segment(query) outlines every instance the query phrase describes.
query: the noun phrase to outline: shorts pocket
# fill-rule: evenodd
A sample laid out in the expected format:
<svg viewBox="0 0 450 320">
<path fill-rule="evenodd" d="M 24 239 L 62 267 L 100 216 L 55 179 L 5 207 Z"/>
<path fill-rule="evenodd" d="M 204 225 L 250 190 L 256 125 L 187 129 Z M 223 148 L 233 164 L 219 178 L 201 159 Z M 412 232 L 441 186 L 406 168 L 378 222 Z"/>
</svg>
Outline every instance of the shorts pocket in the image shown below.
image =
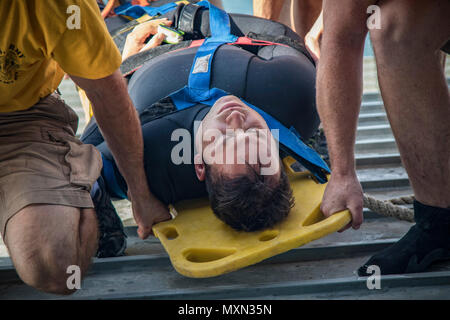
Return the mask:
<svg viewBox="0 0 450 320">
<path fill-rule="evenodd" d="M 68 149 L 64 157 L 62 165 L 67 165 L 69 169 L 67 173 L 70 179 L 70 183 L 73 185 L 82 187 L 87 190 L 90 191 L 93 185 L 100 175 L 102 167 L 102 161 L 100 153 L 93 145 L 84 144 L 74 137 L 63 132 L 57 131 L 50 131 L 46 131 L 52 142 L 64 144 Z"/>
<path fill-rule="evenodd" d="M 70 167 L 70 180 L 71 184 L 82 186 L 90 191 L 93 185 L 100 175 L 102 167 L 102 162 L 100 152 L 92 145 L 90 145 L 72 142 L 67 142 L 69 146 L 69 151 L 64 158 Z"/>
</svg>

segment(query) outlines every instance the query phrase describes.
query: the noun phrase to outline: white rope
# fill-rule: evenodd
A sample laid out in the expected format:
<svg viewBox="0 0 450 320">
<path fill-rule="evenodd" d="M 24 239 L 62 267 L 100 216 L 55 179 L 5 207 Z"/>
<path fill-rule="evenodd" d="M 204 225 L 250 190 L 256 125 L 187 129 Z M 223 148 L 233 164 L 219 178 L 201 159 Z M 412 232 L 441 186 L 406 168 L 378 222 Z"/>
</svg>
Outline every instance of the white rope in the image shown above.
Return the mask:
<svg viewBox="0 0 450 320">
<path fill-rule="evenodd" d="M 412 204 L 414 201 L 414 195 L 406 196 L 383 201 L 374 198 L 364 193 L 363 197 L 364 203 L 364 207 L 368 208 L 373 211 L 381 215 L 388 217 L 393 217 L 405 221 L 414 222 L 414 211 L 410 209 L 401 206 L 399 205 Z"/>
</svg>

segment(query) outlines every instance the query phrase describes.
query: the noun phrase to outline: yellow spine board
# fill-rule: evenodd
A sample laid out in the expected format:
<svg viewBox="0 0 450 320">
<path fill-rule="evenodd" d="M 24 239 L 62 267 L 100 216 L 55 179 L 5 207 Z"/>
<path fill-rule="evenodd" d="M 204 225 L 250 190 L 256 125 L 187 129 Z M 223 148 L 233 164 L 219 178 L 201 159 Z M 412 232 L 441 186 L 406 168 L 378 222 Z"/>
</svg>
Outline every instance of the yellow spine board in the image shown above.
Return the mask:
<svg viewBox="0 0 450 320">
<path fill-rule="evenodd" d="M 318 184 L 306 173 L 290 173 L 290 180 L 296 202 L 288 217 L 272 229 L 255 232 L 239 232 L 234 230 L 215 217 L 206 199 L 184 202 L 174 206 L 179 214 L 174 220 L 159 223 L 153 227 L 154 233 L 160 240 L 169 255 L 173 266 L 181 274 L 188 277 L 203 278 L 216 276 L 243 268 L 325 236 L 342 228 L 351 221 L 351 214 L 346 210 L 335 214 L 325 219 L 320 210 L 320 205 L 326 184 Z"/>
</svg>

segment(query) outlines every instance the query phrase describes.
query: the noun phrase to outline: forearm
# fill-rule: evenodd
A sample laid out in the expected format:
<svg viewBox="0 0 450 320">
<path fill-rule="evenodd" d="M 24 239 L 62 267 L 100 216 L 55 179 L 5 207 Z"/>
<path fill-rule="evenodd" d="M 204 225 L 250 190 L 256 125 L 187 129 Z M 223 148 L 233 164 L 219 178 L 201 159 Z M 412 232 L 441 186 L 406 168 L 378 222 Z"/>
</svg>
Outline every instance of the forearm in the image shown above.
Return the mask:
<svg viewBox="0 0 450 320">
<path fill-rule="evenodd" d="M 149 192 L 144 169 L 143 150 L 143 142 L 140 122 L 136 111 L 129 97 L 126 85 L 118 69 L 114 74 L 104 79 L 94 80 L 81 80 L 76 81 L 85 90 L 88 97 L 92 104 L 95 117 L 99 127 L 115 159 L 117 165 L 127 184 L 130 191 L 135 194 L 141 194 L 141 192 Z"/>
<path fill-rule="evenodd" d="M 321 60 L 319 64 L 317 79 L 317 105 L 319 114 L 326 134 L 330 156 L 332 170 L 337 174 L 349 174 L 355 172 L 354 148 L 357 124 L 362 95 L 362 63 L 364 42 L 363 38 L 360 46 L 353 45 L 349 47 L 344 43 L 339 43 L 335 40 L 327 41 L 324 37 Z"/>
<path fill-rule="evenodd" d="M 332 170 L 334 175 L 355 174 L 354 147 L 359 110 L 362 98 L 362 73 L 364 44 L 367 33 L 366 21 L 367 17 L 366 8 L 376 0 L 342 0 L 338 1 L 330 0 L 323 0 L 323 18 L 324 28 L 321 47 L 321 59 L 318 65 L 317 84 L 317 103 L 318 111 L 322 121 L 327 139 L 329 150 Z"/>
</svg>

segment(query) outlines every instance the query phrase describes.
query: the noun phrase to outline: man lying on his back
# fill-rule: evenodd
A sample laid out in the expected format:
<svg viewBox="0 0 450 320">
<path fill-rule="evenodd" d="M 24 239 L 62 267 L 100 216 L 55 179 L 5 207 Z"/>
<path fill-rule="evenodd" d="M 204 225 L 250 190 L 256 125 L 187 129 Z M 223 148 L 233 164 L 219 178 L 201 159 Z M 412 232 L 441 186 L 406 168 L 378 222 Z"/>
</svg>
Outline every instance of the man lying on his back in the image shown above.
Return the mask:
<svg viewBox="0 0 450 320">
<path fill-rule="evenodd" d="M 191 48 L 163 54 L 145 63 L 130 79 L 128 90 L 140 115 L 144 139 L 146 176 L 152 193 L 166 205 L 184 200 L 209 196 L 212 209 L 218 218 L 237 230 L 253 231 L 270 227 L 285 218 L 293 205 L 292 191 L 280 161 L 284 155 L 278 149 L 276 140 L 263 117 L 245 103 L 240 98 L 258 107 L 278 120 L 286 127 L 293 127 L 305 139 L 309 139 L 317 130 L 319 122 L 315 107 L 315 67 L 306 54 L 290 47 L 274 44 L 259 48 L 256 54 L 235 46 L 221 46 L 215 54 L 212 66 L 212 86 L 233 94 L 220 99 L 211 107 L 202 103 L 187 109 L 177 110 L 167 95 L 186 85 L 197 48 Z M 125 198 L 127 193 L 127 187 L 93 118 L 87 127 L 82 137 L 83 142 L 93 144 L 101 151 L 105 162 L 102 176 L 105 181 L 105 188 L 112 198 Z M 143 38 L 155 33 L 157 21 L 140 26 L 141 39 L 131 34 L 123 53 L 132 54 L 143 48 Z M 151 227 L 146 230 L 138 230 L 140 236 L 145 239 L 151 232 Z M 160 35 L 156 35 L 151 46 L 157 46 L 164 38 Z M 122 226 L 118 221 L 118 230 Z"/>
</svg>

